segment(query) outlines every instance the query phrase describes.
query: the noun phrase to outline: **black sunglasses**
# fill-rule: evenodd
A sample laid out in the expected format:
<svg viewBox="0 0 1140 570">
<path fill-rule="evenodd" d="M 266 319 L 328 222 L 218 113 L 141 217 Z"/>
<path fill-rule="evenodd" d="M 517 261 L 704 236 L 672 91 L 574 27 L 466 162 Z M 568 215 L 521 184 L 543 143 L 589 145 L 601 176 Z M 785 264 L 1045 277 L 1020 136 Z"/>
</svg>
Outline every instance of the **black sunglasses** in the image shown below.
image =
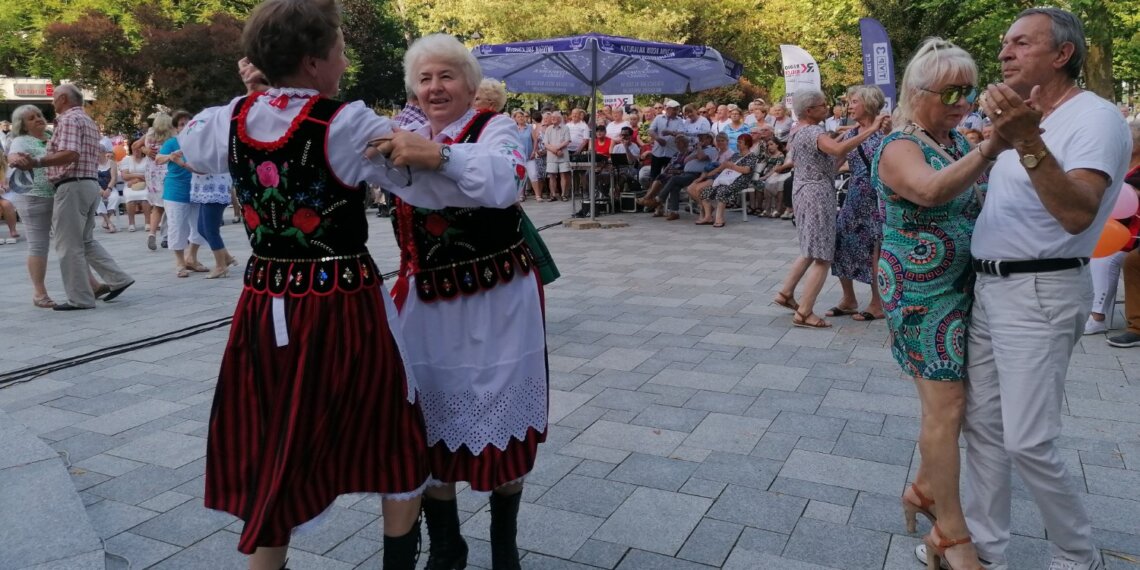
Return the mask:
<svg viewBox="0 0 1140 570">
<path fill-rule="evenodd" d="M 964 97 L 968 103 L 972 104 L 977 100 L 978 94 L 977 86 L 971 85 L 960 85 L 958 86 L 949 86 L 939 91 L 935 91 L 923 88 L 921 90 L 929 93 L 938 94 L 942 103 L 946 105 L 953 105 L 959 102 Z"/>
</svg>

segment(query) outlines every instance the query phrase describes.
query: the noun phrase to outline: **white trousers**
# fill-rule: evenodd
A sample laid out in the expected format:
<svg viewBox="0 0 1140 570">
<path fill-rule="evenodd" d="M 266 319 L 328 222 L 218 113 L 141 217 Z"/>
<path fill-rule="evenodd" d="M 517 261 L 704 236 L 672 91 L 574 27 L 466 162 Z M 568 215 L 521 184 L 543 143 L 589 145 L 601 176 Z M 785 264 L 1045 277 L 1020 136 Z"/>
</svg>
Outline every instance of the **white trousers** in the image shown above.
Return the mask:
<svg viewBox="0 0 1140 570">
<path fill-rule="evenodd" d="M 193 203 L 185 203 L 165 200 L 165 214 L 168 221 L 167 236 L 169 249 L 173 251 L 184 251 L 191 242 L 200 246 L 206 244 L 206 240 L 198 233 L 197 227 L 199 204 Z"/>
<path fill-rule="evenodd" d="M 1089 265 L 1091 272 L 1093 287 L 1092 312 L 1105 314 L 1114 309 L 1117 290 L 1123 261 L 1127 253 L 1123 252 L 1118 252 L 1106 257 L 1091 259 Z"/>
<path fill-rule="evenodd" d="M 1066 375 L 1073 348 L 1080 337 L 1090 308 L 1092 293 L 1088 267 L 1053 272 L 1016 274 L 1004 278 L 981 274 L 977 280 L 968 347 L 967 407 L 963 434 L 967 444 L 964 509 L 969 529 L 981 558 L 1003 563 L 1010 538 L 1011 510 L 1011 465 L 1016 467 L 1041 512 L 1047 534 L 1058 552 L 1080 562 L 1092 561 L 1097 555 L 1091 536 L 1091 524 L 1055 443 L 1061 432 L 1061 412 Z"/>
<path fill-rule="evenodd" d="M 116 190 L 113 188 L 106 199 L 101 198 L 97 206 L 97 215 L 102 215 L 110 213 L 112 216 L 117 218 L 118 212 L 118 208 L 121 198 Z"/>
</svg>

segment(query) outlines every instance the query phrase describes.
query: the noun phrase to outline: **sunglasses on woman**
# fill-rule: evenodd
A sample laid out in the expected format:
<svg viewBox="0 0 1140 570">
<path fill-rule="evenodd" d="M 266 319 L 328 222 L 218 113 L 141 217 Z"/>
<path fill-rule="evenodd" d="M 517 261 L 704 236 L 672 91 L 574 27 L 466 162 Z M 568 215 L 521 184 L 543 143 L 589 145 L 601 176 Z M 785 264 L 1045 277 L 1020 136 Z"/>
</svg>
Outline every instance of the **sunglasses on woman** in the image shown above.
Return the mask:
<svg viewBox="0 0 1140 570">
<path fill-rule="evenodd" d="M 978 96 L 978 91 L 975 85 L 960 85 L 958 86 L 949 86 L 939 91 L 935 91 L 923 88 L 921 90 L 929 93 L 938 94 L 942 103 L 946 105 L 954 105 L 959 102 L 964 97 L 968 103 L 973 104 L 976 100 Z"/>
</svg>

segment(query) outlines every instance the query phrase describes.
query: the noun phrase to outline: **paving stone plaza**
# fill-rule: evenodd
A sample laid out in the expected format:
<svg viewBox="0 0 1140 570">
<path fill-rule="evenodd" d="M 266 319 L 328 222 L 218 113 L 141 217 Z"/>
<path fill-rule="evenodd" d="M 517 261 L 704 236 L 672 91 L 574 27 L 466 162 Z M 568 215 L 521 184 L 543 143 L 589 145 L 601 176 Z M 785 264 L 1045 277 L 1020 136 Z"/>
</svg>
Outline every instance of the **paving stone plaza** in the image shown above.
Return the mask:
<svg viewBox="0 0 1140 570">
<path fill-rule="evenodd" d="M 912 550 L 922 536 L 906 534 L 898 497 L 917 468 L 918 399 L 889 353 L 885 324 L 835 319 L 833 330 L 792 329 L 790 312 L 768 304 L 798 249 L 790 222 L 732 216 L 723 230 L 625 213 L 629 228 L 598 230 L 550 229 L 542 232 L 563 275 L 546 292 L 551 391 L 550 431 L 526 486 L 518 536 L 527 569 L 919 569 Z M 207 423 L 216 376 L 229 328 L 220 329 L 91 362 L 0 389 L 0 568 L 244 569 L 246 559 L 236 551 L 240 520 L 202 507 Z M 106 234 L 96 235 L 138 282 L 118 300 L 91 311 L 60 313 L 32 307 L 23 244 L 0 246 L 0 268 L 5 302 L 0 307 L 0 373 L 148 338 L 231 315 L 242 283 L 239 276 L 213 281 L 175 278 L 171 253 L 147 251 L 144 232 Z M 1140 568 L 1140 349 L 1111 349 L 1100 335 L 1082 339 L 1069 370 L 1061 451 L 1088 508 L 1109 569 Z M 319 527 L 292 540 L 291 569 L 380 568 L 379 497 L 342 496 Z M 1045 569 L 1050 555 L 1039 513 L 1024 488 L 1015 481 L 1011 570 Z M 465 490 L 458 501 L 474 569 L 490 567 L 487 499 Z M 395 270 L 397 254 L 389 222 L 371 215 L 371 251 L 384 271 Z M 568 204 L 526 202 L 527 210 L 539 226 L 567 217 Z M 228 225 L 223 234 L 234 254 L 244 259 L 250 250 L 239 225 Z M 49 266 L 49 292 L 64 301 L 54 251 Z M 819 304 L 819 313 L 839 300 L 838 284 L 830 279 Z"/>
</svg>

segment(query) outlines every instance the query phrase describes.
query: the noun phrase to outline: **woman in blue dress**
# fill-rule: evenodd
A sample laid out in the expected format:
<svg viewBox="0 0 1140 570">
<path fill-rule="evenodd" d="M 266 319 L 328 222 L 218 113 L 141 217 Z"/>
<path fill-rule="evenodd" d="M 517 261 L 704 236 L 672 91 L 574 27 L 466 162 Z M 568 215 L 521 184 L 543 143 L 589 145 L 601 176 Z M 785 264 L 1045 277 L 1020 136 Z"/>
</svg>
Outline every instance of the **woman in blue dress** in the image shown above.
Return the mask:
<svg viewBox="0 0 1140 570">
<path fill-rule="evenodd" d="M 833 275 L 839 278 L 843 293 L 839 302 L 827 312 L 827 316 L 834 317 L 851 314 L 853 320 L 868 321 L 884 318 L 881 301 L 876 287 L 871 287 L 871 299 L 866 308 L 860 311 L 853 284 L 854 280 L 871 285 L 873 268 L 879 255 L 879 246 L 882 235 L 882 215 L 877 194 L 872 186 L 870 174 L 871 161 L 883 139 L 882 131 L 889 130 L 889 124 L 880 129 L 874 129 L 874 124 L 885 103 L 885 96 L 879 87 L 871 85 L 858 85 L 848 89 L 849 109 L 857 124 L 841 136 L 840 141 L 852 139 L 869 129 L 876 131 L 845 156 L 851 175 L 845 201 L 837 217 L 835 258 L 831 270 Z"/>
</svg>

